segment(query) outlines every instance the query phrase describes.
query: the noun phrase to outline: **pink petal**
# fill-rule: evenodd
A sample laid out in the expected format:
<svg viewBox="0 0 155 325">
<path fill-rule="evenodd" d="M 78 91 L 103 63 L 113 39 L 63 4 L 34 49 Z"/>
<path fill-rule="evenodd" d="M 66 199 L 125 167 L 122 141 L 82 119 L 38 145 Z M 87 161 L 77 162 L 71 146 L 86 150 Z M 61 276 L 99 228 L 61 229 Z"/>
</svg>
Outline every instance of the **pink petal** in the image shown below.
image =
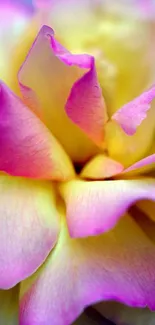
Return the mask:
<svg viewBox="0 0 155 325">
<path fill-rule="evenodd" d="M 50 183 L 36 180 L 34 181 L 27 179 L 1 175 L 0 178 L 0 230 L 0 288 L 7 289 L 29 276 L 41 265 L 55 244 L 57 240 L 59 232 L 59 216 L 56 207 L 56 201 L 54 189 Z"/>
<path fill-rule="evenodd" d="M 82 129 L 97 145 L 102 145 L 104 138 L 103 126 L 107 120 L 106 107 L 102 96 L 102 92 L 98 82 L 95 65 L 94 59 L 92 57 L 89 66 L 89 71 L 79 80 L 74 84 L 72 88 L 66 104 L 66 112 L 70 119 Z M 79 58 L 77 55 L 77 61 L 80 64 L 81 59 L 79 54 Z M 69 60 L 72 60 L 72 56 L 70 56 Z"/>
<path fill-rule="evenodd" d="M 155 201 L 155 180 L 147 178 L 144 180 L 131 180 L 97 181 L 88 182 L 84 181 L 76 180 L 60 185 L 60 190 L 67 207 L 67 221 L 70 235 L 73 237 L 83 237 L 95 235 L 98 235 L 113 228 L 121 217 L 127 211 L 129 207 L 137 201 L 143 199 L 149 199 Z"/>
<path fill-rule="evenodd" d="M 152 163 L 154 167 L 155 161 L 155 154 L 151 154 L 153 155 L 148 156 L 137 162 L 123 171 L 123 175 L 124 173 L 133 172 L 134 172 L 134 174 L 145 172 L 150 170 L 151 168 L 152 170 Z"/>
<path fill-rule="evenodd" d="M 98 148 L 91 142 L 92 138 L 96 142 L 102 141 L 104 133 L 103 130 L 103 125 L 106 119 L 106 115 L 101 89 L 98 83 L 93 57 L 86 54 L 72 54 L 68 51 L 60 44 L 55 40 L 53 30 L 47 26 L 43 26 L 38 35 L 26 59 L 19 72 L 19 81 L 25 102 L 35 111 L 64 147 L 69 156 L 75 161 L 82 161 L 87 159 L 97 152 Z M 37 98 L 40 104 L 41 110 L 38 110 Z M 78 98 L 72 95 L 78 91 Z"/>
<path fill-rule="evenodd" d="M 87 306 L 103 300 L 117 300 L 134 307 L 145 307 L 147 304 L 151 309 L 155 309 L 155 298 L 154 294 L 155 286 L 155 247 L 136 223 L 133 219 L 128 216 L 124 216 L 120 221 L 116 228 L 107 233 L 100 236 L 82 239 L 73 239 L 68 236 L 64 221 L 60 235 L 58 244 L 50 255 L 40 272 L 33 277 L 21 284 L 20 325 L 39 325 L 43 324 L 62 325 L 68 325 L 72 323 L 83 310 Z"/>
<path fill-rule="evenodd" d="M 24 105 L 20 99 L 13 94 L 5 84 L 1 83 L 0 86 L 0 146 L 1 150 L 0 161 L 0 170 L 15 176 L 21 176 L 38 178 L 62 180 L 74 175 L 72 164 L 61 146 L 39 119 Z"/>
<path fill-rule="evenodd" d="M 131 135 L 135 133 L 137 128 L 147 116 L 147 111 L 150 109 L 152 100 L 155 98 L 155 86 L 153 86 L 153 87 L 146 91 L 138 97 L 129 103 L 125 105 L 115 113 L 112 117 L 112 119 L 116 121 L 122 128 L 126 134 Z"/>
<path fill-rule="evenodd" d="M 102 96 L 102 91 L 99 84 L 96 71 L 95 65 L 95 61 L 94 57 L 84 54 L 71 54 L 63 47 L 51 36 L 52 47 L 54 52 L 65 64 L 70 66 L 75 65 L 81 68 L 83 68 L 90 70 L 85 74 L 78 80 L 73 85 L 65 107 L 66 112 L 69 118 L 76 124 L 97 144 L 101 145 L 104 139 L 103 128 L 104 123 L 107 121 L 107 114 L 105 105 L 104 100 Z"/>
<path fill-rule="evenodd" d="M 118 174 L 122 172 L 124 168 L 123 165 L 116 161 L 102 154 L 100 154 L 91 159 L 84 167 L 80 175 L 82 178 L 93 179 L 102 179 L 111 177 Z"/>
</svg>

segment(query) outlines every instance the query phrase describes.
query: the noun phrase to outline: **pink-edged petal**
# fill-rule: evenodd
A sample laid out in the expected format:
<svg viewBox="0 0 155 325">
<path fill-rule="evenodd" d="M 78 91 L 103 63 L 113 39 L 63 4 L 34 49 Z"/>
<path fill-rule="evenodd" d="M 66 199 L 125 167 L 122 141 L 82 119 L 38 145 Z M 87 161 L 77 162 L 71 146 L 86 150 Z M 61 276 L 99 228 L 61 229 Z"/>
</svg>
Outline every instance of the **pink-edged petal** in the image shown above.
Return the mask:
<svg viewBox="0 0 155 325">
<path fill-rule="evenodd" d="M 0 288 L 6 289 L 13 286 L 33 273 L 43 262 L 56 243 L 59 233 L 59 215 L 56 208 L 56 201 L 54 189 L 50 183 L 36 180 L 32 180 L 4 175 L 0 175 L 0 180 L 0 261 Z"/>
<path fill-rule="evenodd" d="M 43 26 L 40 31 L 26 59 L 19 72 L 18 76 L 21 89 L 25 102 L 29 103 L 44 122 L 61 143 L 67 152 L 74 161 L 82 161 L 88 159 L 98 150 L 96 146 L 91 140 L 93 139 L 97 142 L 102 139 L 104 134 L 103 129 L 103 125 L 106 119 L 106 114 L 101 91 L 97 78 L 93 57 L 89 55 L 85 54 L 80 55 L 76 54 L 72 54 L 64 48 L 61 44 L 57 42 L 54 36 L 53 30 L 47 26 Z M 36 103 L 36 96 L 42 109 L 38 111 Z M 77 96 L 72 95 L 78 92 Z"/>
<path fill-rule="evenodd" d="M 73 85 L 65 106 L 65 110 L 69 118 L 78 126 L 98 145 L 102 145 L 104 140 L 104 136 L 103 127 L 107 120 L 107 115 L 106 106 L 102 95 L 102 91 L 100 86 L 98 80 L 95 64 L 95 59 L 91 56 L 83 54 L 72 54 L 67 51 L 52 37 L 51 39 L 54 52 L 65 64 L 70 66 L 75 65 L 81 68 L 84 68 L 90 70 L 83 76 L 77 81 Z"/>
<path fill-rule="evenodd" d="M 155 154 L 153 154 L 149 156 L 144 158 L 141 160 L 137 162 L 131 166 L 127 168 L 123 171 L 123 175 L 125 173 L 131 172 L 135 174 L 145 172 L 151 171 L 149 170 L 155 167 Z"/>
<path fill-rule="evenodd" d="M 93 56 L 90 61 L 89 68 L 90 69 L 81 79 L 76 82 L 73 86 L 65 107 L 66 112 L 70 119 L 82 129 L 97 145 L 102 145 L 104 139 L 104 135 L 103 128 L 105 123 L 107 119 L 106 107 L 102 96 L 102 92 L 98 82 L 94 59 L 93 60 Z M 79 64 L 81 60 L 80 55 L 78 58 Z M 70 56 L 70 60 L 72 61 L 72 56 Z"/>
<path fill-rule="evenodd" d="M 146 91 L 138 97 L 129 103 L 126 104 L 113 115 L 112 118 L 114 120 L 119 124 L 126 134 L 131 135 L 135 133 L 137 128 L 147 116 L 147 111 L 150 109 L 152 100 L 155 98 L 155 86 L 153 86 L 153 87 Z"/>
<path fill-rule="evenodd" d="M 118 174 L 122 172 L 124 168 L 123 165 L 116 161 L 102 154 L 96 156 L 85 165 L 80 175 L 82 178 L 97 179 L 102 179 L 111 177 Z"/>
<path fill-rule="evenodd" d="M 131 306 L 144 307 L 147 305 L 151 308 L 155 310 L 155 299 L 154 295 L 155 285 L 155 247 L 139 227 L 133 219 L 128 216 L 124 216 L 113 230 L 100 236 L 80 239 L 73 239 L 69 237 L 64 224 L 60 233 L 59 241 L 55 248 L 40 271 L 32 277 L 21 284 L 20 325 L 46 325 L 50 324 L 55 325 L 68 325 L 72 323 L 83 310 L 87 306 L 100 301 L 113 299 L 127 304 Z"/>
<path fill-rule="evenodd" d="M 0 170 L 12 175 L 46 179 L 63 180 L 72 177 L 74 174 L 73 168 L 69 158 L 61 146 L 54 137 L 38 118 L 24 105 L 20 99 L 13 94 L 5 84 L 1 82 L 0 87 L 0 151 Z"/>
<path fill-rule="evenodd" d="M 93 181 L 91 182 L 76 180 L 60 185 L 60 190 L 66 204 L 67 210 L 67 221 L 70 235 L 73 237 L 84 237 L 94 235 L 98 235 L 114 227 L 118 221 L 131 205 L 135 203 L 137 200 L 148 199 L 155 201 L 155 180 L 147 178 L 146 179 L 136 180 L 127 180 Z"/>
<path fill-rule="evenodd" d="M 151 151 L 149 150 L 154 142 L 155 122 L 154 124 L 155 116 L 155 108 L 153 104 L 148 114 L 148 117 L 144 120 L 133 136 L 128 136 L 116 122 L 117 121 L 111 121 L 106 124 L 105 129 L 107 149 L 109 156 L 115 160 L 121 162 L 126 169 L 138 161 L 149 155 L 154 153 L 155 150 Z"/>
</svg>

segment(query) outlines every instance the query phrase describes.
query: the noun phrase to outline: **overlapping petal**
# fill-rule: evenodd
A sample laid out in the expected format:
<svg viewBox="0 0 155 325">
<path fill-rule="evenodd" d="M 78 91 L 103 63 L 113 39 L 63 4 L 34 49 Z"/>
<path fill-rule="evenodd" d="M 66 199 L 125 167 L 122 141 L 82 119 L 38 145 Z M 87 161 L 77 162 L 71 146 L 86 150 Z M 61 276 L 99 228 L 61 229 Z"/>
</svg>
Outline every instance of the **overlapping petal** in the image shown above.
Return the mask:
<svg viewBox="0 0 155 325">
<path fill-rule="evenodd" d="M 37 178 L 63 180 L 74 175 L 73 168 L 69 158 L 61 146 L 39 119 L 24 105 L 20 99 L 13 94 L 5 84 L 1 83 L 0 86 L 0 148 L 1 152 L 0 157 L 0 170 L 15 176 L 23 176 Z"/>
<path fill-rule="evenodd" d="M 84 167 L 81 172 L 81 175 L 79 175 L 83 178 L 94 179 L 102 179 L 111 177 L 116 175 L 122 172 L 124 168 L 123 165 L 116 161 L 102 154 L 100 154 L 91 159 Z"/>
<path fill-rule="evenodd" d="M 19 323 L 18 310 L 19 312 L 19 286 L 17 286 L 9 290 L 0 290 L 0 324 L 11 325 L 18 325 Z"/>
<path fill-rule="evenodd" d="M 0 175 L 0 257 L 0 288 L 10 288 L 33 273 L 43 262 L 55 244 L 59 233 L 59 216 L 57 212 L 55 200 L 55 193 L 51 183 L 43 182 L 37 180 L 33 181 L 32 180 L 4 175 Z"/>
<path fill-rule="evenodd" d="M 114 227 L 118 221 L 131 205 L 140 200 L 145 199 L 149 199 L 155 201 L 155 180 L 150 178 L 144 179 L 125 180 L 95 181 L 86 181 L 74 180 L 64 184 L 60 184 L 60 191 L 66 203 L 67 210 L 66 214 L 69 232 L 72 237 L 84 237 L 94 235 L 98 235 Z"/>
<path fill-rule="evenodd" d="M 124 166 L 120 163 L 114 160 L 103 154 L 98 154 L 100 155 L 97 155 L 93 158 L 87 163 L 86 164 L 82 170 L 80 175 L 82 178 L 91 179 L 97 179 L 95 180 L 102 179 L 112 177 L 117 175 L 119 176 L 117 177 L 122 179 L 128 177 L 132 178 L 134 175 L 134 177 L 139 174 L 144 174 L 149 172 L 155 169 L 155 154 L 146 157 L 127 168 L 125 169 L 124 170 Z"/>
<path fill-rule="evenodd" d="M 131 166 L 127 168 L 123 171 L 123 174 L 129 173 L 133 175 L 141 173 L 147 172 L 155 168 L 155 154 L 151 154 L 153 155 L 148 156 L 137 162 Z"/>
<path fill-rule="evenodd" d="M 155 306 L 154 292 L 155 288 L 155 275 L 154 271 L 155 263 L 155 250 L 153 245 L 134 221 L 134 220 L 125 215 L 120 221 L 116 228 L 101 236 L 84 239 L 71 239 L 68 235 L 64 223 L 58 244 L 49 257 L 40 272 L 30 279 L 25 281 L 21 285 L 21 300 L 20 325 L 47 325 L 51 323 L 54 325 L 66 325 L 71 324 L 82 311 L 84 307 L 99 301 L 113 299 L 120 301 L 132 306 L 138 306 L 143 307 L 147 305 L 154 310 Z"/>
<path fill-rule="evenodd" d="M 106 139 L 107 149 L 110 157 L 117 161 L 121 162 L 126 169 L 138 161 L 141 160 L 151 154 L 152 154 L 151 150 L 152 144 L 154 141 L 155 128 L 154 121 L 154 106 L 153 104 L 148 114 L 148 116 L 138 128 L 136 132 L 133 136 L 128 136 L 122 129 L 115 121 L 111 121 L 106 124 Z"/>
<path fill-rule="evenodd" d="M 93 58 L 91 58 L 89 69 L 90 69 L 79 81 L 75 83 L 68 98 L 65 109 L 68 116 L 74 123 L 78 126 L 97 144 L 102 146 L 104 139 L 104 133 L 103 129 L 105 124 L 107 120 L 106 106 L 103 99 L 101 89 L 98 82 L 97 77 L 95 66 L 95 62 Z M 77 55 L 77 59 L 80 63 L 80 56 Z M 70 61 L 72 58 L 70 56 Z"/>
<path fill-rule="evenodd" d="M 128 167 L 132 164 L 146 156 L 150 154 L 150 150 L 152 142 L 154 139 L 155 126 L 154 125 L 154 102 L 151 103 L 154 97 L 155 93 L 155 87 L 153 87 L 143 93 L 138 97 L 130 102 L 126 104 L 112 115 L 112 120 L 107 124 L 106 131 L 106 141 L 109 154 L 112 158 L 119 161 L 126 167 Z M 130 88 L 128 84 L 128 77 L 126 76 L 127 83 L 128 87 L 128 94 L 130 94 Z M 124 97 L 124 91 L 120 90 L 121 92 L 120 99 L 122 99 L 122 91 Z M 132 74 L 132 81 L 133 79 L 133 72 Z M 136 86 L 133 88 L 136 89 Z"/>
<path fill-rule="evenodd" d="M 31 95 L 29 91 L 27 95 L 27 89 L 32 89 L 31 94 L 36 93 L 42 108 L 42 119 L 48 127 L 61 143 L 74 161 L 82 161 L 89 158 L 99 149 L 89 140 L 88 136 L 95 139 L 103 139 L 103 123 L 106 118 L 105 108 L 103 102 L 101 91 L 98 82 L 93 57 L 85 54 L 81 55 L 74 55 L 65 50 L 54 38 L 53 30 L 49 27 L 43 26 L 36 39 L 24 63 L 19 72 L 19 81 L 22 86 L 22 90 L 24 89 L 23 95 L 25 99 Z M 74 124 L 70 119 L 67 114 L 74 120 Z M 84 135 L 83 129 L 88 134 Z M 65 105 L 66 103 L 67 115 L 65 110 Z M 65 129 L 65 137 L 63 131 Z M 75 123 L 79 124 L 76 127 Z M 32 97 L 31 102 L 34 101 Z M 82 130 L 78 127 L 80 126 Z"/>
<path fill-rule="evenodd" d="M 146 91 L 138 97 L 132 101 L 125 105 L 117 111 L 116 112 L 112 117 L 112 119 L 116 121 L 122 128 L 126 134 L 131 135 L 135 133 L 137 128 L 147 116 L 147 111 L 150 109 L 152 100 L 155 98 L 155 86 L 154 86 L 147 91 Z"/>
</svg>

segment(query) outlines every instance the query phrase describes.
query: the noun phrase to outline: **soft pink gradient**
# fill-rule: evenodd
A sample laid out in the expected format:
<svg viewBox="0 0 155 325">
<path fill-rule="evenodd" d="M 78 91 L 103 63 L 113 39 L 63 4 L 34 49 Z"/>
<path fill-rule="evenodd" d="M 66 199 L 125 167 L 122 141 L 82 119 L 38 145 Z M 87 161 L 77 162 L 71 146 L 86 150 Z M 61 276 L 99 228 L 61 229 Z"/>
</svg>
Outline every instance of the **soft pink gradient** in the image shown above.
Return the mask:
<svg viewBox="0 0 155 325">
<path fill-rule="evenodd" d="M 109 230 L 115 226 L 119 220 L 131 205 L 135 203 L 137 200 L 148 199 L 155 201 L 155 180 L 150 178 L 145 178 L 145 179 L 104 181 L 103 182 L 97 181 L 88 182 L 84 181 L 76 180 L 63 184 L 60 184 L 60 190 L 66 204 L 66 214 L 68 227 L 71 237 L 78 237 L 95 236 Z"/>
<path fill-rule="evenodd" d="M 0 161 L 0 170 L 15 176 L 22 176 L 34 178 L 51 179 L 63 179 L 67 178 L 73 174 L 72 166 L 67 156 L 57 141 L 42 123 L 22 102 L 15 94 L 14 95 L 5 84 L 1 82 L 0 87 L 0 146 L 1 150 Z"/>
<path fill-rule="evenodd" d="M 116 227 L 112 231 L 100 236 L 82 239 L 70 239 L 63 223 L 59 242 L 54 251 L 49 257 L 41 272 L 35 277 L 31 279 L 33 285 L 27 289 L 21 299 L 20 314 L 20 325 L 40 325 L 44 324 L 61 325 L 68 325 L 72 323 L 83 310 L 87 306 L 97 302 L 110 299 L 119 301 L 135 307 L 143 307 L 147 306 L 154 310 L 155 306 L 154 289 L 155 291 L 155 250 L 154 246 L 144 233 L 138 226 L 134 220 L 128 216 L 124 216 Z M 21 290 L 25 288 L 29 281 L 22 285 Z"/>
<path fill-rule="evenodd" d="M 20 288 L 21 299 L 20 310 L 20 325 L 70 325 L 85 307 L 101 300 L 115 299 L 131 306 L 148 307 L 155 310 L 155 249 L 153 243 L 135 221 L 125 214 L 131 205 L 145 199 L 155 202 L 155 180 L 151 178 L 130 179 L 122 180 L 86 181 L 77 179 L 81 176 L 92 179 L 111 177 L 122 173 L 124 166 L 118 162 L 104 155 L 96 156 L 96 144 L 101 147 L 104 142 L 104 126 L 108 119 L 106 108 L 97 76 L 94 57 L 86 54 L 71 54 L 55 39 L 53 30 L 47 26 L 43 26 L 36 38 L 19 72 L 18 78 L 23 97 L 22 101 L 11 92 L 4 83 L 0 83 L 0 170 L 8 175 L 0 174 L 0 230 L 0 288 L 7 289 L 22 281 Z M 112 117 L 128 135 L 132 135 L 145 118 L 151 102 L 155 96 L 155 85 L 152 88 L 116 112 Z M 138 162 L 123 172 L 136 170 L 154 162 L 154 154 Z M 80 176 L 75 177 L 73 166 L 68 154 L 74 162 L 86 163 L 91 157 L 95 157 L 86 164 Z M 59 216 L 60 212 L 62 229 L 59 234 Z M 58 181 L 53 184 L 42 179 Z"/>
<path fill-rule="evenodd" d="M 135 133 L 137 128 L 147 116 L 147 111 L 150 109 L 152 100 L 155 98 L 155 86 L 153 86 L 153 87 L 143 93 L 138 97 L 125 105 L 115 113 L 112 117 L 112 119 L 116 121 L 122 128 L 126 134 L 131 136 Z"/>
<path fill-rule="evenodd" d="M 134 174 L 145 172 L 151 170 L 149 169 L 153 169 L 155 162 L 155 154 L 151 154 L 153 155 L 148 156 L 137 162 L 131 166 L 127 168 L 123 171 L 123 175 L 125 173 L 131 172 L 134 172 Z"/>
<path fill-rule="evenodd" d="M 104 100 L 102 96 L 102 91 L 98 81 L 96 70 L 94 57 L 86 54 L 72 54 L 69 52 L 60 44 L 55 40 L 54 36 L 51 36 L 51 42 L 52 48 L 56 56 L 67 65 L 72 66 L 74 65 L 80 68 L 88 69 L 88 71 L 78 80 L 73 85 L 65 106 L 65 110 L 69 118 L 83 130 L 95 143 L 100 145 L 103 143 L 104 137 L 103 127 L 107 119 L 107 115 L 106 108 Z"/>
</svg>

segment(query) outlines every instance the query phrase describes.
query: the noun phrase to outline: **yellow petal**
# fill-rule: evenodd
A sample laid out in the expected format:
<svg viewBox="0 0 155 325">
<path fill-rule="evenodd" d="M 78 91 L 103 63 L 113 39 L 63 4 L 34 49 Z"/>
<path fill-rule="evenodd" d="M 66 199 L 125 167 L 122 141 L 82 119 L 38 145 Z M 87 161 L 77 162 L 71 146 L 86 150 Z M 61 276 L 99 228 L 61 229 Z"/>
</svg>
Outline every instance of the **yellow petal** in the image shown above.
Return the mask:
<svg viewBox="0 0 155 325">
<path fill-rule="evenodd" d="M 63 54 L 60 60 L 59 55 L 54 52 L 54 48 L 52 48 L 53 34 L 53 30 L 47 26 L 43 26 L 40 31 L 26 59 L 19 72 L 19 78 L 20 84 L 32 89 L 39 99 L 41 104 L 43 120 L 54 136 L 58 139 L 72 159 L 77 162 L 82 162 L 90 157 L 99 150 L 97 148 L 89 139 L 80 128 L 72 122 L 65 112 L 65 107 L 67 99 L 74 84 L 78 79 L 84 75 L 88 70 L 82 63 L 86 61 L 85 54 L 81 64 L 75 64 L 76 58 L 73 60 L 72 64 L 66 64 L 63 60 Z M 87 101 L 87 98 L 89 89 L 88 88 L 85 96 L 83 101 Z M 95 82 L 95 86 L 93 83 L 93 89 L 98 86 Z M 90 100 L 92 100 L 91 95 L 95 97 L 92 92 L 90 95 Z M 87 105 L 87 112 L 90 106 Z M 82 117 L 87 119 L 87 115 Z M 100 124 L 102 121 L 98 120 Z M 99 125 L 100 129 L 103 127 Z M 61 47 L 60 43 L 58 46 Z"/>
<path fill-rule="evenodd" d="M 104 155 L 101 154 L 96 156 L 87 163 L 82 170 L 80 175 L 82 178 L 95 179 L 102 179 L 111 177 L 122 172 L 124 168 L 120 163 Z"/>
<path fill-rule="evenodd" d="M 59 215 L 56 206 L 56 200 L 54 187 L 50 182 L 40 181 L 35 181 L 28 179 L 4 175 L 0 175 L 0 258 L 0 288 L 6 289 L 13 286 L 30 275 L 42 264 L 49 253 L 54 246 L 58 238 L 59 232 Z"/>
</svg>

